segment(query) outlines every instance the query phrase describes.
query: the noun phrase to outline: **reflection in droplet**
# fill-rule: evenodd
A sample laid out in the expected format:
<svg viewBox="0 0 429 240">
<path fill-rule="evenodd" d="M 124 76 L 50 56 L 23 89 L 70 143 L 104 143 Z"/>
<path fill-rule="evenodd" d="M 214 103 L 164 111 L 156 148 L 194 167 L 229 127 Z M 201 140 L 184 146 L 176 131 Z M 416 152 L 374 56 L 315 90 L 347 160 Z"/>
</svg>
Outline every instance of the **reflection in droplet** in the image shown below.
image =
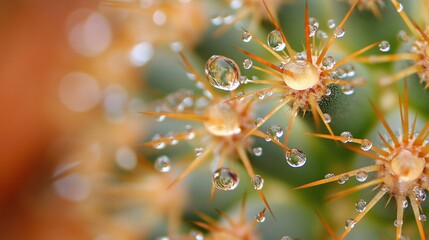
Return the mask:
<svg viewBox="0 0 429 240">
<path fill-rule="evenodd" d="M 239 87 L 240 83 L 240 71 L 238 66 L 233 60 L 226 57 L 217 55 L 214 55 L 207 60 L 205 67 L 205 72 L 208 79 L 211 85 L 216 88 L 227 91 L 232 91 Z"/>
<path fill-rule="evenodd" d="M 388 52 L 390 49 L 390 43 L 387 41 L 381 41 L 378 46 L 380 51 L 384 52 Z"/>
<path fill-rule="evenodd" d="M 366 209 L 367 203 L 362 199 L 361 199 L 357 201 L 355 205 L 355 208 L 357 212 L 362 212 Z"/>
<path fill-rule="evenodd" d="M 171 170 L 171 164 L 170 159 L 166 156 L 164 155 L 157 158 L 154 164 L 155 169 L 158 171 L 163 173 L 168 172 Z"/>
<path fill-rule="evenodd" d="M 286 46 L 285 42 L 284 42 L 280 31 L 276 29 L 276 30 L 271 31 L 268 36 L 267 41 L 268 44 L 273 50 L 278 51 L 282 51 Z"/>
<path fill-rule="evenodd" d="M 306 163 L 307 159 L 305 153 L 299 149 L 293 149 L 289 152 L 290 151 L 286 152 L 285 156 L 288 164 L 292 167 L 298 168 L 296 167 L 301 167 Z"/>
<path fill-rule="evenodd" d="M 72 201 L 77 201 L 75 202 L 81 201 L 87 198 L 90 193 L 90 184 L 89 179 L 82 175 L 78 174 L 72 174 L 67 176 L 66 176 L 55 181 L 53 185 L 55 190 L 59 195 L 65 199 Z"/>
<path fill-rule="evenodd" d="M 264 183 L 264 179 L 259 175 L 255 175 L 255 177 L 254 175 L 251 181 L 253 186 L 255 190 L 261 190 L 263 187 Z"/>
<path fill-rule="evenodd" d="M 101 98 L 101 91 L 97 82 L 95 79 L 87 74 L 80 72 L 72 72 L 63 77 L 60 81 L 59 86 L 59 96 L 62 103 L 68 108 L 73 111 L 80 112 L 84 112 L 89 110 L 96 106 L 99 102 Z"/>
<path fill-rule="evenodd" d="M 239 178 L 236 172 L 235 172 L 228 168 L 218 168 L 214 173 L 212 177 L 212 181 L 216 188 L 221 190 L 230 191 L 228 190 L 233 190 L 238 186 L 239 182 Z"/>
</svg>

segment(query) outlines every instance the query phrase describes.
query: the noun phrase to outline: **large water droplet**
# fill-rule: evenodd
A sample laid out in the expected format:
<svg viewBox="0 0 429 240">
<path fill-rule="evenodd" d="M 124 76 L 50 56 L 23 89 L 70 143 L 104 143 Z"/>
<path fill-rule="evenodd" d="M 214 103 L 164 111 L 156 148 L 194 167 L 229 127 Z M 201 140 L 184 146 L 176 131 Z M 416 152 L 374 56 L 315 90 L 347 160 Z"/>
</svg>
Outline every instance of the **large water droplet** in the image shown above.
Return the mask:
<svg viewBox="0 0 429 240">
<path fill-rule="evenodd" d="M 357 201 L 355 207 L 356 211 L 361 212 L 363 212 L 366 208 L 367 203 L 362 199 L 361 199 Z"/>
<path fill-rule="evenodd" d="M 242 38 L 243 42 L 250 42 L 252 38 L 252 35 L 250 34 L 246 31 L 244 31 L 242 35 Z"/>
<path fill-rule="evenodd" d="M 268 45 L 274 50 L 277 51 L 282 51 L 286 46 L 285 42 L 284 42 L 280 31 L 278 30 L 273 30 L 273 31 L 269 33 L 267 40 Z"/>
<path fill-rule="evenodd" d="M 356 177 L 357 181 L 362 182 L 366 181 L 366 180 L 368 176 L 367 172 L 365 171 L 360 171 L 356 173 Z"/>
<path fill-rule="evenodd" d="M 154 164 L 155 169 L 158 171 L 163 173 L 168 172 L 171 170 L 171 164 L 170 159 L 166 156 L 164 155 L 157 158 Z"/>
<path fill-rule="evenodd" d="M 367 151 L 371 149 L 372 147 L 372 143 L 371 141 L 367 139 L 363 139 L 361 143 L 361 148 L 363 151 Z"/>
<path fill-rule="evenodd" d="M 288 150 L 285 155 L 287 163 L 292 167 L 298 168 L 296 167 L 301 167 L 306 163 L 307 159 L 305 153 L 299 149 L 293 149 L 289 152 Z"/>
<path fill-rule="evenodd" d="M 238 186 L 239 182 L 239 178 L 236 172 L 235 172 L 228 168 L 218 168 L 214 173 L 212 177 L 212 181 L 216 188 L 222 190 L 226 191 L 233 190 Z"/>
<path fill-rule="evenodd" d="M 390 49 L 390 43 L 387 41 L 381 41 L 378 46 L 380 51 L 384 52 L 388 52 Z"/>
<path fill-rule="evenodd" d="M 233 60 L 226 57 L 217 55 L 212 55 L 206 63 L 205 68 L 205 72 L 208 79 L 211 85 L 216 88 L 227 91 L 232 91 L 239 87 L 240 83 L 240 71 L 238 66 Z"/>
<path fill-rule="evenodd" d="M 254 175 L 251 181 L 253 186 L 255 190 L 261 190 L 263 187 L 264 183 L 264 179 L 259 175 L 255 175 L 255 177 Z"/>
<path fill-rule="evenodd" d="M 341 140 L 343 143 L 347 143 L 352 141 L 353 139 L 353 138 L 352 134 L 348 131 L 345 131 L 341 133 L 341 137 L 343 137 L 343 139 Z"/>
<path fill-rule="evenodd" d="M 334 34 L 335 38 L 340 38 L 344 37 L 345 33 L 345 30 L 342 28 L 336 27 L 334 31 Z"/>
</svg>

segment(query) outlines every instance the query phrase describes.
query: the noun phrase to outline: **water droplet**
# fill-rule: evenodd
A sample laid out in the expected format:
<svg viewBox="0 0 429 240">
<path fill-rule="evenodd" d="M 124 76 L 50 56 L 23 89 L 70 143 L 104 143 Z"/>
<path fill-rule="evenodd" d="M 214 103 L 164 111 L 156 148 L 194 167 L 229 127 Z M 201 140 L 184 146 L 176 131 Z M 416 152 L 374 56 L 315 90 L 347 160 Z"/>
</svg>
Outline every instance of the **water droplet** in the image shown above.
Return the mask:
<svg viewBox="0 0 429 240">
<path fill-rule="evenodd" d="M 310 31 L 309 33 L 309 37 L 313 37 L 317 31 L 319 26 L 319 25 L 318 21 L 314 18 L 309 18 L 309 27 Z"/>
<path fill-rule="evenodd" d="M 366 180 L 368 176 L 367 172 L 365 171 L 360 171 L 358 172 L 357 172 L 356 176 L 356 180 L 360 182 L 362 182 L 366 181 Z"/>
<path fill-rule="evenodd" d="M 422 214 L 419 215 L 419 220 L 422 221 L 426 221 L 427 219 L 426 215 Z"/>
<path fill-rule="evenodd" d="M 403 11 L 403 5 L 401 3 L 397 3 L 399 4 L 396 6 L 396 9 L 398 13 Z"/>
<path fill-rule="evenodd" d="M 326 174 L 324 178 L 327 179 L 328 179 L 332 178 L 336 175 L 332 173 L 327 173 L 329 174 Z"/>
<path fill-rule="evenodd" d="M 326 56 L 324 59 L 323 57 L 322 64 L 326 69 L 332 69 L 334 66 L 336 62 L 334 58 L 335 57 L 330 56 Z"/>
<path fill-rule="evenodd" d="M 256 118 L 255 122 L 255 126 L 257 126 L 263 123 L 263 118 L 257 117 L 259 118 Z"/>
<path fill-rule="evenodd" d="M 355 207 L 356 211 L 359 212 L 363 212 L 366 208 L 367 203 L 362 199 L 361 199 L 357 201 Z"/>
<path fill-rule="evenodd" d="M 408 207 L 408 202 L 405 198 L 402 202 L 402 206 L 404 209 Z"/>
<path fill-rule="evenodd" d="M 336 25 L 335 21 L 333 19 L 329 19 L 327 22 L 327 24 L 328 28 L 333 29 Z"/>
<path fill-rule="evenodd" d="M 238 186 L 239 182 L 239 179 L 238 174 L 228 168 L 218 168 L 214 173 L 212 177 L 212 181 L 216 188 L 221 190 L 230 191 L 228 190 L 233 190 Z"/>
<path fill-rule="evenodd" d="M 337 78 L 338 79 L 343 79 L 347 77 L 347 74 L 345 70 L 341 68 L 336 69 L 338 70 L 333 71 L 333 77 Z"/>
<path fill-rule="evenodd" d="M 255 216 L 257 222 L 260 223 L 265 221 L 265 209 L 263 209 L 263 210 L 259 212 L 256 216 L 256 218 Z"/>
<path fill-rule="evenodd" d="M 330 96 L 332 92 L 333 91 L 329 88 L 326 88 L 325 92 L 325 96 Z"/>
<path fill-rule="evenodd" d="M 344 184 L 348 179 L 349 181 L 349 177 L 347 174 L 343 176 L 343 177 L 338 180 L 339 185 L 340 184 Z"/>
<path fill-rule="evenodd" d="M 321 30 L 318 30 L 316 34 L 317 38 L 322 39 L 327 39 L 329 37 L 327 33 Z"/>
<path fill-rule="evenodd" d="M 344 69 L 347 75 L 347 77 L 354 77 L 355 75 L 356 74 L 354 65 L 350 64 L 349 64 L 345 66 Z"/>
<path fill-rule="evenodd" d="M 336 27 L 334 31 L 334 34 L 335 38 L 340 38 L 344 37 L 345 33 L 345 30 L 342 28 Z"/>
<path fill-rule="evenodd" d="M 285 42 L 284 42 L 281 34 L 279 30 L 273 30 L 273 31 L 269 33 L 267 40 L 268 45 L 274 50 L 277 51 L 282 51 L 286 46 Z"/>
<path fill-rule="evenodd" d="M 249 32 L 245 31 L 244 31 L 242 35 L 242 38 L 243 42 L 250 42 L 252 40 L 252 36 Z"/>
<path fill-rule="evenodd" d="M 351 85 L 343 85 L 342 87 L 341 85 L 341 90 L 344 95 L 350 95 L 354 93 L 354 87 Z"/>
<path fill-rule="evenodd" d="M 383 52 L 388 52 L 390 49 L 390 43 L 387 41 L 381 41 L 378 46 L 380 51 Z"/>
<path fill-rule="evenodd" d="M 157 149 L 162 149 L 166 146 L 166 142 L 162 141 L 157 142 L 155 145 L 154 143 L 154 148 Z M 160 140 L 163 136 L 160 134 L 155 134 L 152 139 L 152 141 L 156 141 Z"/>
<path fill-rule="evenodd" d="M 240 71 L 238 65 L 231 59 L 222 56 L 216 55 L 212 55 L 206 63 L 205 68 L 205 72 L 208 79 L 211 85 L 216 88 L 227 91 L 232 91 L 239 87 L 240 83 Z"/>
<path fill-rule="evenodd" d="M 188 134 L 187 139 L 190 140 L 194 139 L 195 137 L 195 132 L 193 130 L 192 126 L 188 125 L 186 126 L 184 131 Z"/>
<path fill-rule="evenodd" d="M 246 94 L 242 91 L 240 92 L 236 95 L 236 96 L 238 100 L 239 101 L 245 100 L 244 99 L 244 95 Z"/>
<path fill-rule="evenodd" d="M 194 149 L 194 153 L 196 157 L 198 157 L 202 155 L 204 150 L 204 148 L 202 147 L 198 147 Z"/>
<path fill-rule="evenodd" d="M 226 24 L 230 24 L 234 22 L 235 17 L 232 15 L 228 15 L 223 18 L 223 23 Z"/>
<path fill-rule="evenodd" d="M 195 240 L 204 240 L 204 236 L 202 232 L 196 230 L 192 230 L 190 233 L 191 238 Z"/>
<path fill-rule="evenodd" d="M 252 67 L 253 63 L 254 62 L 250 59 L 245 59 L 243 62 L 243 67 L 246 69 L 250 69 Z"/>
<path fill-rule="evenodd" d="M 343 143 L 347 143 L 352 141 L 353 139 L 353 138 L 352 134 L 348 131 L 345 131 L 341 133 L 341 137 L 345 138 L 341 140 Z"/>
<path fill-rule="evenodd" d="M 261 176 L 257 175 L 253 176 L 253 177 L 251 181 L 253 186 L 255 190 L 260 190 L 262 189 L 264 184 L 264 180 Z"/>
<path fill-rule="evenodd" d="M 354 227 L 356 223 L 353 218 L 350 218 L 346 220 L 345 229 L 350 229 Z"/>
<path fill-rule="evenodd" d="M 171 170 L 171 164 L 170 159 L 166 156 L 164 155 L 157 158 L 154 164 L 155 169 L 158 171 L 163 173 L 168 172 Z"/>
<path fill-rule="evenodd" d="M 331 117 L 328 113 L 324 113 L 323 116 L 324 119 L 323 119 L 325 123 L 330 123 L 331 121 Z"/>
<path fill-rule="evenodd" d="M 398 219 L 394 221 L 394 226 L 397 227 L 402 226 L 403 222 L 402 219 Z"/>
<path fill-rule="evenodd" d="M 272 126 L 268 129 L 266 133 L 271 137 L 275 139 L 277 139 L 283 135 L 283 131 L 282 127 L 281 127 L 278 125 L 274 125 Z"/>
<path fill-rule="evenodd" d="M 263 151 L 262 147 L 254 147 L 253 150 L 254 155 L 257 156 L 261 156 L 263 152 Z"/>
<path fill-rule="evenodd" d="M 372 147 L 372 143 L 371 141 L 367 139 L 363 139 L 361 143 L 361 148 L 363 151 L 367 151 L 371 149 Z"/>
<path fill-rule="evenodd" d="M 307 159 L 305 153 L 299 149 L 293 149 L 289 152 L 288 150 L 285 155 L 287 163 L 292 167 L 298 168 L 296 167 L 301 167 L 306 163 Z"/>
</svg>

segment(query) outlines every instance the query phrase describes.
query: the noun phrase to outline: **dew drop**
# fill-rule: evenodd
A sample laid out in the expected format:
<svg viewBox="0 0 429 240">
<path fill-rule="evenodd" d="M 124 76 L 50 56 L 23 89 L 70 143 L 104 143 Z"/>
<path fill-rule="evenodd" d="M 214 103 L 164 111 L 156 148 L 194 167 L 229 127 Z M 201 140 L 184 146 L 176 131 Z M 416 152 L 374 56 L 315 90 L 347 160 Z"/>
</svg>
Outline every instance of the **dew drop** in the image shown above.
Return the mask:
<svg viewBox="0 0 429 240">
<path fill-rule="evenodd" d="M 403 11 L 403 5 L 400 3 L 399 2 L 396 8 L 398 13 Z"/>
<path fill-rule="evenodd" d="M 358 172 L 357 172 L 356 176 L 356 180 L 360 182 L 362 182 L 366 181 L 366 180 L 368 176 L 367 172 L 365 171 L 360 171 Z"/>
<path fill-rule="evenodd" d="M 325 92 L 325 96 L 330 96 L 332 94 L 332 90 L 330 88 L 326 88 Z"/>
<path fill-rule="evenodd" d="M 403 222 L 401 219 L 398 219 L 394 221 L 394 226 L 397 227 L 402 226 Z"/>
<path fill-rule="evenodd" d="M 343 176 L 345 177 L 340 178 L 338 181 L 339 184 L 344 184 L 348 179 L 349 181 L 349 177 L 346 173 L 346 175 Z"/>
<path fill-rule="evenodd" d="M 258 213 L 255 218 L 257 219 L 255 220 L 259 223 L 264 222 L 266 218 L 265 217 L 265 209 L 264 209 Z"/>
<path fill-rule="evenodd" d="M 205 68 L 205 72 L 208 79 L 211 85 L 216 88 L 227 91 L 232 91 L 239 87 L 240 83 L 240 71 L 238 66 L 233 60 L 223 56 L 217 55 L 212 55 L 206 63 Z"/>
<path fill-rule="evenodd" d="M 197 240 L 204 240 L 204 236 L 202 232 L 196 230 L 192 230 L 189 235 L 190 235 L 192 239 Z"/>
<path fill-rule="evenodd" d="M 328 113 L 324 113 L 323 116 L 324 119 L 323 119 L 325 123 L 330 123 L 331 121 L 331 117 Z"/>
<path fill-rule="evenodd" d="M 333 77 L 337 78 L 338 79 L 343 79 L 347 77 L 347 74 L 345 70 L 341 68 L 339 68 L 333 72 Z"/>
<path fill-rule="evenodd" d="M 264 183 L 264 179 L 259 175 L 255 175 L 255 177 L 254 175 L 251 181 L 253 186 L 255 190 L 261 190 L 263 187 Z"/>
<path fill-rule="evenodd" d="M 246 70 L 251 68 L 253 64 L 253 61 L 250 59 L 245 59 L 243 62 L 243 66 Z"/>
<path fill-rule="evenodd" d="M 335 21 L 333 19 L 329 19 L 327 22 L 327 24 L 328 28 L 333 29 L 336 25 Z"/>
<path fill-rule="evenodd" d="M 238 186 L 239 182 L 239 178 L 236 172 L 235 172 L 228 168 L 218 168 L 214 173 L 212 177 L 212 181 L 216 188 L 222 190 L 226 191 L 233 190 Z"/>
<path fill-rule="evenodd" d="M 408 202 L 406 199 L 402 201 L 402 206 L 404 209 L 408 207 Z"/>
<path fill-rule="evenodd" d="M 341 140 L 343 143 L 347 143 L 352 141 L 353 139 L 353 138 L 352 134 L 348 131 L 345 131 L 341 133 L 341 137 L 345 138 Z"/>
<path fill-rule="evenodd" d="M 196 157 L 198 157 L 202 155 L 204 150 L 204 148 L 202 147 L 198 147 L 194 149 L 194 153 Z"/>
<path fill-rule="evenodd" d="M 188 125 L 185 128 L 185 133 L 187 133 L 187 139 L 190 140 L 194 139 L 195 137 L 195 132 L 193 130 L 192 126 Z"/>
<path fill-rule="evenodd" d="M 168 172 L 171 170 L 171 164 L 170 159 L 166 156 L 164 155 L 157 158 L 154 164 L 155 169 L 158 171 L 163 173 Z"/>
<path fill-rule="evenodd" d="M 269 33 L 267 40 L 268 45 L 274 50 L 277 51 L 282 51 L 286 46 L 285 42 L 284 42 L 281 34 L 279 30 L 274 30 Z"/>
<path fill-rule="evenodd" d="M 245 100 L 244 99 L 244 97 L 245 93 L 241 91 L 242 92 L 239 92 L 236 96 L 239 101 Z"/>
<path fill-rule="evenodd" d="M 361 143 L 361 147 L 360 148 L 364 151 L 369 151 L 372 147 L 372 143 L 371 141 L 367 139 L 363 139 Z"/>
<path fill-rule="evenodd" d="M 344 37 L 345 33 L 345 30 L 342 28 L 336 27 L 334 31 L 334 37 L 336 38 L 340 38 Z"/>
<path fill-rule="evenodd" d="M 296 168 L 301 167 L 306 163 L 307 159 L 307 158 L 304 152 L 299 149 L 295 149 L 295 148 L 290 151 L 291 152 L 287 151 L 285 155 L 287 163 L 292 167 Z"/>
<path fill-rule="evenodd" d="M 422 221 L 426 221 L 427 219 L 426 215 L 422 214 L 419 215 L 419 220 Z"/>
<path fill-rule="evenodd" d="M 334 57 L 330 56 L 326 56 L 324 59 L 323 57 L 322 64 L 326 69 L 332 69 L 334 66 L 336 62 L 335 61 Z"/>
<path fill-rule="evenodd" d="M 353 228 L 356 223 L 354 220 L 355 219 L 350 218 L 346 220 L 345 228 L 346 230 L 349 229 Z"/>
<path fill-rule="evenodd" d="M 328 179 L 332 178 L 336 175 L 332 173 L 327 173 L 329 174 L 326 174 L 324 178 L 327 179 Z"/>
<path fill-rule="evenodd" d="M 378 46 L 380 51 L 383 52 L 388 52 L 390 49 L 390 43 L 387 41 L 381 41 Z"/>
<path fill-rule="evenodd" d="M 254 147 L 253 150 L 254 155 L 257 156 L 261 156 L 263 154 L 263 150 L 262 147 Z"/>
<path fill-rule="evenodd" d="M 162 141 L 157 142 L 155 145 L 154 143 L 154 148 L 157 149 L 161 149 L 165 148 L 166 144 L 166 142 Z M 163 136 L 160 134 L 155 134 L 152 139 L 152 141 L 156 141 L 160 140 Z"/>
<path fill-rule="evenodd" d="M 262 118 L 258 117 L 260 118 L 256 118 L 255 122 L 255 126 L 257 126 L 263 123 L 263 118 Z"/>
<path fill-rule="evenodd" d="M 283 128 L 278 125 L 274 125 L 272 126 L 268 129 L 266 133 L 271 137 L 276 139 L 282 136 L 284 132 L 283 133 Z"/>
<path fill-rule="evenodd" d="M 252 40 L 252 36 L 249 32 L 245 31 L 244 31 L 242 35 L 242 38 L 243 42 L 250 42 Z"/>
<path fill-rule="evenodd" d="M 367 203 L 362 199 L 361 199 L 357 201 L 355 207 L 355 208 L 357 212 L 362 212 L 366 209 Z"/>
</svg>

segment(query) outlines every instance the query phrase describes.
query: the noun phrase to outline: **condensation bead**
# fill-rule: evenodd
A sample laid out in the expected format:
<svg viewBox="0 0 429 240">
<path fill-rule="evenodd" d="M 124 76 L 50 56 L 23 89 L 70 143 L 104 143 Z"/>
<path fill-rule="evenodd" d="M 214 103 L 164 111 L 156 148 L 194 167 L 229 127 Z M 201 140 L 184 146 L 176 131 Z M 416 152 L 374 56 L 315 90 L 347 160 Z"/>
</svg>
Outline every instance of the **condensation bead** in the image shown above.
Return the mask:
<svg viewBox="0 0 429 240">
<path fill-rule="evenodd" d="M 345 30 L 342 28 L 336 27 L 334 31 L 334 34 L 335 38 L 340 38 L 344 37 L 345 33 Z"/>
<path fill-rule="evenodd" d="M 261 156 L 263 154 L 263 150 L 262 147 L 254 147 L 253 150 L 254 155 L 257 156 Z"/>
<path fill-rule="evenodd" d="M 323 57 L 322 64 L 326 69 L 332 69 L 334 66 L 336 62 L 335 61 L 334 57 L 330 56 L 326 56 L 324 59 Z"/>
<path fill-rule="evenodd" d="M 426 221 L 427 219 L 426 215 L 422 214 L 420 215 L 419 216 L 419 220 L 422 221 Z"/>
<path fill-rule="evenodd" d="M 252 35 L 250 34 L 246 31 L 244 33 L 243 31 L 242 38 L 243 42 L 250 42 L 252 39 Z"/>
<path fill-rule="evenodd" d="M 161 149 L 165 148 L 166 144 L 166 142 L 162 141 L 160 141 L 161 142 L 156 142 L 158 143 L 154 144 L 154 148 L 157 149 Z M 163 137 L 161 134 L 157 134 L 153 136 L 152 141 L 158 141 Z"/>
<path fill-rule="evenodd" d="M 221 103 L 212 105 L 206 109 L 206 115 L 209 119 L 206 121 L 204 121 L 204 125 L 207 130 L 212 134 L 218 136 L 230 136 L 241 132 L 240 123 L 240 117 L 236 111 L 228 103 Z"/>
<path fill-rule="evenodd" d="M 239 178 L 237 173 L 228 168 L 218 168 L 214 173 L 212 177 L 212 181 L 216 188 L 222 190 L 226 191 L 233 190 L 238 186 L 239 182 Z"/>
<path fill-rule="evenodd" d="M 261 176 L 257 175 L 253 176 L 253 177 L 251 181 L 253 186 L 255 190 L 260 190 L 262 189 L 264 184 L 264 180 Z"/>
<path fill-rule="evenodd" d="M 366 181 L 366 180 L 368 176 L 367 172 L 363 171 L 359 171 L 358 173 L 357 171 L 356 177 L 357 181 L 362 182 Z"/>
<path fill-rule="evenodd" d="M 354 219 L 351 218 L 346 220 L 345 229 L 350 229 L 354 227 L 356 222 L 355 223 Z"/>
<path fill-rule="evenodd" d="M 253 64 L 253 61 L 250 59 L 245 59 L 243 62 L 243 66 L 246 70 L 251 68 Z"/>
<path fill-rule="evenodd" d="M 333 29 L 336 25 L 335 21 L 333 19 L 329 19 L 327 22 L 327 24 L 328 28 Z"/>
<path fill-rule="evenodd" d="M 402 226 L 403 222 L 403 220 L 402 219 L 398 219 L 394 221 L 394 226 L 397 227 Z"/>
<path fill-rule="evenodd" d="M 155 169 L 158 171 L 163 173 L 168 172 L 171 170 L 171 164 L 170 159 L 166 156 L 164 155 L 157 158 L 154 164 Z"/>
<path fill-rule="evenodd" d="M 324 113 L 323 116 L 324 119 L 323 119 L 325 123 L 330 123 L 331 121 L 331 117 L 328 113 Z"/>
<path fill-rule="evenodd" d="M 301 167 L 306 164 L 307 159 L 305 153 L 299 149 L 293 149 L 289 152 L 288 150 L 285 155 L 287 163 L 292 167 L 298 168 L 296 167 Z"/>
<path fill-rule="evenodd" d="M 390 43 L 387 41 L 381 41 L 378 46 L 380 51 L 383 52 L 388 52 L 390 49 Z"/>
<path fill-rule="evenodd" d="M 257 217 L 255 217 L 257 222 L 259 223 L 264 222 L 266 218 L 265 217 L 265 209 L 261 211 L 255 216 Z"/>
<path fill-rule="evenodd" d="M 276 30 L 274 30 L 269 33 L 267 40 L 268 45 L 274 50 L 277 51 L 282 51 L 286 46 L 285 42 L 284 42 L 280 31 Z"/>
<path fill-rule="evenodd" d="M 355 207 L 355 208 L 357 212 L 361 212 L 365 211 L 367 204 L 363 199 L 361 199 L 357 201 Z"/>
<path fill-rule="evenodd" d="M 361 149 L 364 151 L 369 151 L 372 147 L 372 143 L 371 141 L 367 139 L 363 139 L 361 143 Z"/>
<path fill-rule="evenodd" d="M 336 175 L 332 173 L 327 173 L 329 174 L 326 174 L 324 178 L 327 179 L 328 179 L 332 178 Z"/>
<path fill-rule="evenodd" d="M 207 78 L 212 86 L 219 89 L 227 91 L 232 91 L 238 88 L 240 84 L 240 77 L 241 77 L 239 68 L 237 64 L 233 60 L 223 56 L 217 55 L 212 55 L 206 63 L 205 67 L 205 71 Z"/>
<path fill-rule="evenodd" d="M 354 87 L 351 85 L 343 85 L 342 87 L 341 85 L 341 90 L 344 95 L 350 95 L 354 93 Z"/>
<path fill-rule="evenodd" d="M 347 143 L 352 141 L 353 139 L 353 138 L 352 134 L 348 131 L 345 131 L 341 133 L 341 137 L 345 138 L 341 140 L 343 143 Z"/>
</svg>

